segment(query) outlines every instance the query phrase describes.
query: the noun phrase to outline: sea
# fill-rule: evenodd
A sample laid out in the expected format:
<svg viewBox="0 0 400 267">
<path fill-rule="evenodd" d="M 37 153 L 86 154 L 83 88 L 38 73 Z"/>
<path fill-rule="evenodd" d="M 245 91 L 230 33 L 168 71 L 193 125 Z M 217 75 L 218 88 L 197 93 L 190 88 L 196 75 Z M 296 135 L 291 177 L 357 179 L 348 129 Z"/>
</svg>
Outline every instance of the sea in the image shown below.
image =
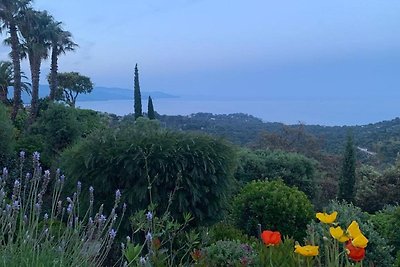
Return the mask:
<svg viewBox="0 0 400 267">
<path fill-rule="evenodd" d="M 351 99 L 226 99 L 209 99 L 190 97 L 180 97 L 178 98 L 165 98 L 153 99 L 154 108 L 157 113 L 165 115 L 188 115 L 200 112 L 219 114 L 244 113 L 257 117 L 266 122 L 281 122 L 287 124 L 295 124 L 300 122 L 306 124 L 332 126 L 355 125 L 364 125 L 381 121 L 394 119 L 400 115 L 400 110 L 399 99 L 395 98 L 389 98 L 359 99 L 355 98 Z M 81 108 L 116 114 L 121 116 L 133 113 L 133 100 L 111 100 L 109 101 L 87 101 L 77 102 L 77 106 Z M 143 110 L 147 111 L 147 101 L 143 101 Z"/>
</svg>

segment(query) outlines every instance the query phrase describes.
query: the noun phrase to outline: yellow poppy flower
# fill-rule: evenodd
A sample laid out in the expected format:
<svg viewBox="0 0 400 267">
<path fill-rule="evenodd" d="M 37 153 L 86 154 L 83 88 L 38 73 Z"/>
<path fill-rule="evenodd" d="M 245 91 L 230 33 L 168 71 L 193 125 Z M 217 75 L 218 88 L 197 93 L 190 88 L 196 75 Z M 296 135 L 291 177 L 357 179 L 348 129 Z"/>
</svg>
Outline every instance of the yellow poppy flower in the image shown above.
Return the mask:
<svg viewBox="0 0 400 267">
<path fill-rule="evenodd" d="M 305 246 L 295 245 L 295 250 L 294 252 L 299 254 L 305 256 L 309 257 L 316 256 L 319 254 L 319 246 L 315 246 L 307 245 Z"/>
<path fill-rule="evenodd" d="M 367 246 L 368 240 L 363 234 L 361 234 L 359 235 L 352 240 L 353 247 L 354 246 L 358 248 L 365 248 Z"/>
<path fill-rule="evenodd" d="M 343 230 L 340 226 L 336 227 L 330 227 L 329 231 L 333 238 L 337 239 L 340 242 L 345 242 L 349 240 L 349 237 L 345 235 L 344 231 Z"/>
<path fill-rule="evenodd" d="M 336 219 L 338 213 L 336 211 L 330 214 L 324 213 L 318 213 L 316 214 L 316 218 L 318 218 L 322 223 L 329 224 L 333 223 Z"/>
<path fill-rule="evenodd" d="M 352 221 L 352 222 L 347 229 L 347 233 L 350 238 L 354 239 L 360 235 L 362 235 L 361 231 L 357 222 L 356 221 Z"/>
</svg>

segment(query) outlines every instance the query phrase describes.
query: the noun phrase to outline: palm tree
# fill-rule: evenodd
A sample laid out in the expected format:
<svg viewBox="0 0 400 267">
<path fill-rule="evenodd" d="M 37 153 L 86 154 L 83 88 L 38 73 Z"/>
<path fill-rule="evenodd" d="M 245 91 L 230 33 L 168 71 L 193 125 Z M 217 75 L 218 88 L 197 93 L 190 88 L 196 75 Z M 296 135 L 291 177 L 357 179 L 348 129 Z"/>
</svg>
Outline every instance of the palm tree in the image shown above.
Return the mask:
<svg viewBox="0 0 400 267">
<path fill-rule="evenodd" d="M 7 61 L 0 61 L 0 101 L 4 103 L 4 104 L 8 104 L 8 100 L 7 97 L 8 93 L 8 89 L 10 86 L 14 86 L 14 76 L 13 65 L 11 62 Z M 29 89 L 30 84 L 26 82 L 21 81 L 21 88 L 26 91 L 30 94 L 30 87 Z M 23 74 L 23 72 L 21 72 L 21 77 L 25 79 L 27 78 Z"/>
<path fill-rule="evenodd" d="M 4 103 L 5 104 L 7 103 L 8 87 L 12 85 L 13 81 L 13 76 L 12 63 L 8 61 L 1 61 L 0 64 L 0 101 Z"/>
<path fill-rule="evenodd" d="M 47 58 L 51 43 L 50 41 L 53 19 L 53 17 L 46 12 L 48 11 L 37 11 L 30 8 L 21 13 L 21 20 L 20 31 L 23 37 L 23 49 L 24 55 L 28 58 L 30 66 L 32 87 L 31 110 L 30 122 L 33 122 L 36 118 L 38 110 L 39 91 L 40 69 L 42 60 Z"/>
<path fill-rule="evenodd" d="M 50 100 L 54 100 L 57 88 L 58 57 L 62 54 L 64 54 L 68 51 L 74 51 L 78 45 L 72 41 L 72 34 L 68 31 L 64 31 L 61 26 L 61 22 L 54 21 L 52 25 L 53 29 L 51 32 L 51 50 L 52 48 L 51 57 L 51 70 L 49 78 L 50 92 Z"/>
<path fill-rule="evenodd" d="M 20 44 L 18 36 L 19 13 L 27 8 L 32 0 L 0 0 L 0 23 L 1 21 L 0 31 L 6 30 L 10 36 L 11 52 L 11 56 L 13 64 L 14 95 L 14 99 L 13 110 L 11 116 L 14 121 L 21 103 L 21 78 L 20 55 Z"/>
</svg>

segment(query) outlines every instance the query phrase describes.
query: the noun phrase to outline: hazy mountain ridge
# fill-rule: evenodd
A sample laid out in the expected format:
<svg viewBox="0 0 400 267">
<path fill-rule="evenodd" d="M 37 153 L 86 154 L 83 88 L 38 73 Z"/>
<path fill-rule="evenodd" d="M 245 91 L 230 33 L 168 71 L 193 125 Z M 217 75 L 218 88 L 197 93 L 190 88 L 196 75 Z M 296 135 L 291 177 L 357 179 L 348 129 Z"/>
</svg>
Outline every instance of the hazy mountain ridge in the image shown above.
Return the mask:
<svg viewBox="0 0 400 267">
<path fill-rule="evenodd" d="M 99 87 L 94 87 L 93 91 L 89 94 L 83 94 L 78 96 L 78 101 L 96 101 L 119 100 L 133 100 L 133 89 L 129 89 L 113 87 L 107 87 L 97 86 Z M 147 92 L 145 91 L 141 93 L 142 99 L 147 99 L 150 95 L 153 99 L 168 98 L 175 98 L 180 97 L 173 95 L 169 94 L 159 91 L 153 91 Z M 43 98 L 49 95 L 50 90 L 48 85 L 40 85 L 39 92 L 39 97 Z M 22 96 L 23 103 L 30 103 L 30 96 L 24 92 Z M 12 98 L 12 93 L 14 89 L 10 88 L 9 93 L 9 98 Z"/>
</svg>

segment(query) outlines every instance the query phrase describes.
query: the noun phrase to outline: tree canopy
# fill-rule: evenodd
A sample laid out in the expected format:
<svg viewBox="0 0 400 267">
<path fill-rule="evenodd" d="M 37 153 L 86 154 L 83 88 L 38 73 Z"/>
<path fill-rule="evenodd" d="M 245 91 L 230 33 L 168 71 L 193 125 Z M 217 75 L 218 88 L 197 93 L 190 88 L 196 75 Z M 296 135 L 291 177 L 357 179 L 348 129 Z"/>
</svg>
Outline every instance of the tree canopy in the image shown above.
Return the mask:
<svg viewBox="0 0 400 267">
<path fill-rule="evenodd" d="M 84 76 L 77 72 L 67 72 L 63 73 L 58 73 L 57 78 L 58 90 L 56 96 L 56 100 L 61 100 L 65 102 L 72 107 L 75 107 L 76 101 L 79 94 L 86 94 L 92 92 L 94 86 L 89 77 Z"/>
</svg>

